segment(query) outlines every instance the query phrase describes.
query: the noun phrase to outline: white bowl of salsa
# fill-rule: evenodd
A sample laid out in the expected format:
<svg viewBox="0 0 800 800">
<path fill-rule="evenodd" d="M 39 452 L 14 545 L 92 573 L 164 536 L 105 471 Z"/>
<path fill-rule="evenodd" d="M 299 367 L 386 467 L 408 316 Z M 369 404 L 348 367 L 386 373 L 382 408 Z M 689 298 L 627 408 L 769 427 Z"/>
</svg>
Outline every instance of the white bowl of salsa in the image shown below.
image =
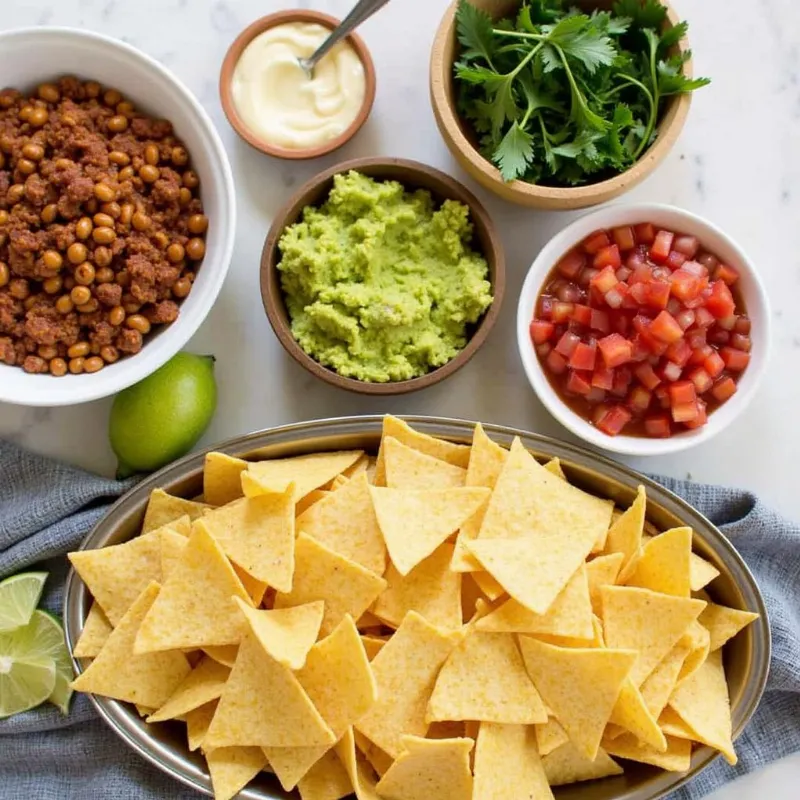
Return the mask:
<svg viewBox="0 0 800 800">
<path fill-rule="evenodd" d="M 765 371 L 770 343 L 770 317 L 767 295 L 752 261 L 732 238 L 704 218 L 673 206 L 658 204 L 621 204 L 584 215 L 552 238 L 535 259 L 522 286 L 517 315 L 518 348 L 529 383 L 549 412 L 571 432 L 599 448 L 630 455 L 661 455 L 683 450 L 706 441 L 728 426 L 749 404 Z"/>
</svg>

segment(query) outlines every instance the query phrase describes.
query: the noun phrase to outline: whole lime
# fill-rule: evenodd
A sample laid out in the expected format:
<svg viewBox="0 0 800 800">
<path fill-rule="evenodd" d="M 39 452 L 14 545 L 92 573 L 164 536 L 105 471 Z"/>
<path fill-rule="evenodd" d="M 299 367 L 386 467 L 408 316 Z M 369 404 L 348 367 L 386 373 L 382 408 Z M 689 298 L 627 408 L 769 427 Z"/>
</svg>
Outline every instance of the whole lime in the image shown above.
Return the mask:
<svg viewBox="0 0 800 800">
<path fill-rule="evenodd" d="M 150 472 L 156 470 L 187 453 L 197 442 L 212 420 L 217 404 L 217 390 L 214 375 L 214 357 L 181 352 L 145 379 L 119 393 L 112 406 L 109 424 L 109 441 L 118 461 L 117 477 L 124 478 L 139 472 Z"/>
</svg>

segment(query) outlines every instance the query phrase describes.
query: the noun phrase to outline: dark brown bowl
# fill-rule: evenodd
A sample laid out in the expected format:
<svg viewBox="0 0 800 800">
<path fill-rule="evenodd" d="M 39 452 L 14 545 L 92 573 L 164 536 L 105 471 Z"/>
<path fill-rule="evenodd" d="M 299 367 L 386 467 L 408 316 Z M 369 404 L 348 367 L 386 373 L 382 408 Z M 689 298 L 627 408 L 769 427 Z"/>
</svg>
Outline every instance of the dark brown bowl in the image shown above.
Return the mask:
<svg viewBox="0 0 800 800">
<path fill-rule="evenodd" d="M 499 314 L 505 286 L 505 268 L 502 248 L 493 224 L 479 200 L 465 187 L 441 171 L 412 160 L 379 158 L 361 158 L 344 162 L 322 172 L 303 185 L 277 214 L 268 234 L 262 251 L 260 280 L 263 304 L 274 332 L 288 353 L 311 373 L 332 385 L 358 393 L 376 395 L 402 394 L 425 388 L 441 381 L 462 367 L 470 360 L 485 341 Z M 460 201 L 469 207 L 474 230 L 474 244 L 487 261 L 494 300 L 489 308 L 476 325 L 465 348 L 446 364 L 424 375 L 405 381 L 375 383 L 344 377 L 310 357 L 299 345 L 293 336 L 280 282 L 278 241 L 286 228 L 299 220 L 306 205 L 320 205 L 331 191 L 334 175 L 356 170 L 372 178 L 383 180 L 396 180 L 409 189 L 426 188 L 439 202 L 449 199 Z"/>
<path fill-rule="evenodd" d="M 361 37 L 352 32 L 346 40 L 356 52 L 364 67 L 365 79 L 365 95 L 359 114 L 342 134 L 314 148 L 290 149 L 274 145 L 256 136 L 246 125 L 239 116 L 232 98 L 231 85 L 234 69 L 244 50 L 256 36 L 278 25 L 294 22 L 306 22 L 317 23 L 331 29 L 339 25 L 341 20 L 320 12 L 302 9 L 280 11 L 260 18 L 247 27 L 233 42 L 226 53 L 220 72 L 219 90 L 222 107 L 229 122 L 238 135 L 252 146 L 268 155 L 284 159 L 299 160 L 315 158 L 336 150 L 352 138 L 364 124 L 373 106 L 376 88 L 376 72 L 370 53 Z"/>
</svg>

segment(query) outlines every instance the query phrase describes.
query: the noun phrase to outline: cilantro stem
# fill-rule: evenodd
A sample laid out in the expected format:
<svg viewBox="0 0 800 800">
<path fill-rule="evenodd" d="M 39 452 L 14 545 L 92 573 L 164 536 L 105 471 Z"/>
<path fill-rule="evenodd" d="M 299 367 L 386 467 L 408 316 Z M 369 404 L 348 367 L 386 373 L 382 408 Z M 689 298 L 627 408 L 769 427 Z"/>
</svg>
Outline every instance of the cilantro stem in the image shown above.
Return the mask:
<svg viewBox="0 0 800 800">
<path fill-rule="evenodd" d="M 549 37 L 543 34 L 539 34 L 515 31 L 510 31 L 499 29 L 493 29 L 493 34 L 500 36 L 506 36 L 515 38 L 532 39 L 539 41 L 546 41 Z"/>
<path fill-rule="evenodd" d="M 585 112 L 589 110 L 586 103 L 586 99 L 576 82 L 571 69 L 567 61 L 566 56 L 561 47 L 556 44 L 552 43 L 551 44 L 558 54 L 563 64 L 571 89 L 571 98 L 573 103 L 577 101 Z"/>
<path fill-rule="evenodd" d="M 620 78 L 624 83 L 620 86 L 612 90 L 608 94 L 610 95 L 623 88 L 626 83 L 637 87 L 643 92 L 647 99 L 650 108 L 650 112 L 647 125 L 642 138 L 633 156 L 634 160 L 638 159 L 649 141 L 656 121 L 658 105 L 658 100 L 645 85 L 638 80 L 626 74 L 621 74 Z"/>
</svg>

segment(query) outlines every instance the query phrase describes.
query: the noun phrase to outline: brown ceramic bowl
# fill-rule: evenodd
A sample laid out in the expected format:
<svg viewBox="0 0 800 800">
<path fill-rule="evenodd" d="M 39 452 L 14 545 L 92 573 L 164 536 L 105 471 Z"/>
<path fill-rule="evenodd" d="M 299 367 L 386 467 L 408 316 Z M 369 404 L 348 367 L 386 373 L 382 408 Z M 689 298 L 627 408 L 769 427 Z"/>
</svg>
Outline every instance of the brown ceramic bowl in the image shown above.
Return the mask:
<svg viewBox="0 0 800 800">
<path fill-rule="evenodd" d="M 499 314 L 505 286 L 505 265 L 499 238 L 487 213 L 476 197 L 461 184 L 438 170 L 415 161 L 393 158 L 362 158 L 344 162 L 322 172 L 303 185 L 278 213 L 268 234 L 262 251 L 260 280 L 263 303 L 270 323 L 281 344 L 294 359 L 314 375 L 332 385 L 358 393 L 377 395 L 396 395 L 419 390 L 437 383 L 457 371 L 470 360 L 485 341 Z M 487 260 L 494 301 L 474 327 L 466 347 L 444 365 L 424 375 L 409 380 L 383 383 L 374 383 L 341 376 L 336 371 L 321 364 L 303 350 L 293 336 L 280 282 L 278 241 L 286 228 L 299 220 L 305 207 L 323 203 L 332 188 L 334 175 L 354 169 L 377 180 L 396 180 L 409 189 L 427 189 L 438 202 L 450 199 L 460 201 L 469 207 L 471 220 L 474 226 L 473 245 Z"/>
<path fill-rule="evenodd" d="M 331 152 L 342 146 L 356 134 L 368 117 L 374 102 L 376 86 L 376 72 L 370 53 L 361 37 L 354 33 L 350 34 L 346 40 L 356 52 L 364 67 L 366 85 L 364 99 L 358 115 L 347 129 L 337 137 L 315 147 L 303 149 L 291 149 L 277 146 L 256 136 L 246 125 L 239 116 L 232 98 L 231 84 L 234 70 L 244 50 L 256 36 L 278 25 L 294 22 L 317 23 L 331 29 L 339 25 L 340 20 L 326 14 L 312 10 L 297 9 L 282 11 L 260 18 L 247 27 L 232 43 L 223 61 L 220 76 L 219 89 L 222 107 L 229 122 L 238 135 L 255 148 L 269 155 L 285 159 L 299 160 L 315 158 Z"/>
<path fill-rule="evenodd" d="M 455 27 L 456 0 L 446 12 L 437 31 L 432 48 L 430 67 L 430 90 L 432 106 L 438 127 L 448 147 L 464 169 L 484 187 L 508 201 L 526 206 L 553 210 L 582 208 L 600 204 L 616 197 L 639 183 L 652 172 L 672 148 L 684 124 L 691 101 L 691 94 L 675 95 L 664 106 L 658 126 L 658 137 L 634 165 L 623 173 L 603 181 L 583 186 L 566 188 L 543 186 L 517 180 L 504 182 L 497 168 L 479 153 L 468 125 L 461 120 L 456 110 L 453 74 L 453 66 L 459 51 Z M 473 5 L 486 11 L 496 20 L 513 13 L 520 5 L 519 0 L 469 0 Z M 611 3 L 606 0 L 577 0 L 576 5 L 588 9 L 609 8 Z M 667 9 L 669 26 L 676 24 L 680 19 L 666 0 L 660 0 Z M 689 77 L 692 73 L 691 61 L 686 61 L 683 72 Z M 685 39 L 678 45 L 683 52 L 689 48 Z"/>
</svg>

